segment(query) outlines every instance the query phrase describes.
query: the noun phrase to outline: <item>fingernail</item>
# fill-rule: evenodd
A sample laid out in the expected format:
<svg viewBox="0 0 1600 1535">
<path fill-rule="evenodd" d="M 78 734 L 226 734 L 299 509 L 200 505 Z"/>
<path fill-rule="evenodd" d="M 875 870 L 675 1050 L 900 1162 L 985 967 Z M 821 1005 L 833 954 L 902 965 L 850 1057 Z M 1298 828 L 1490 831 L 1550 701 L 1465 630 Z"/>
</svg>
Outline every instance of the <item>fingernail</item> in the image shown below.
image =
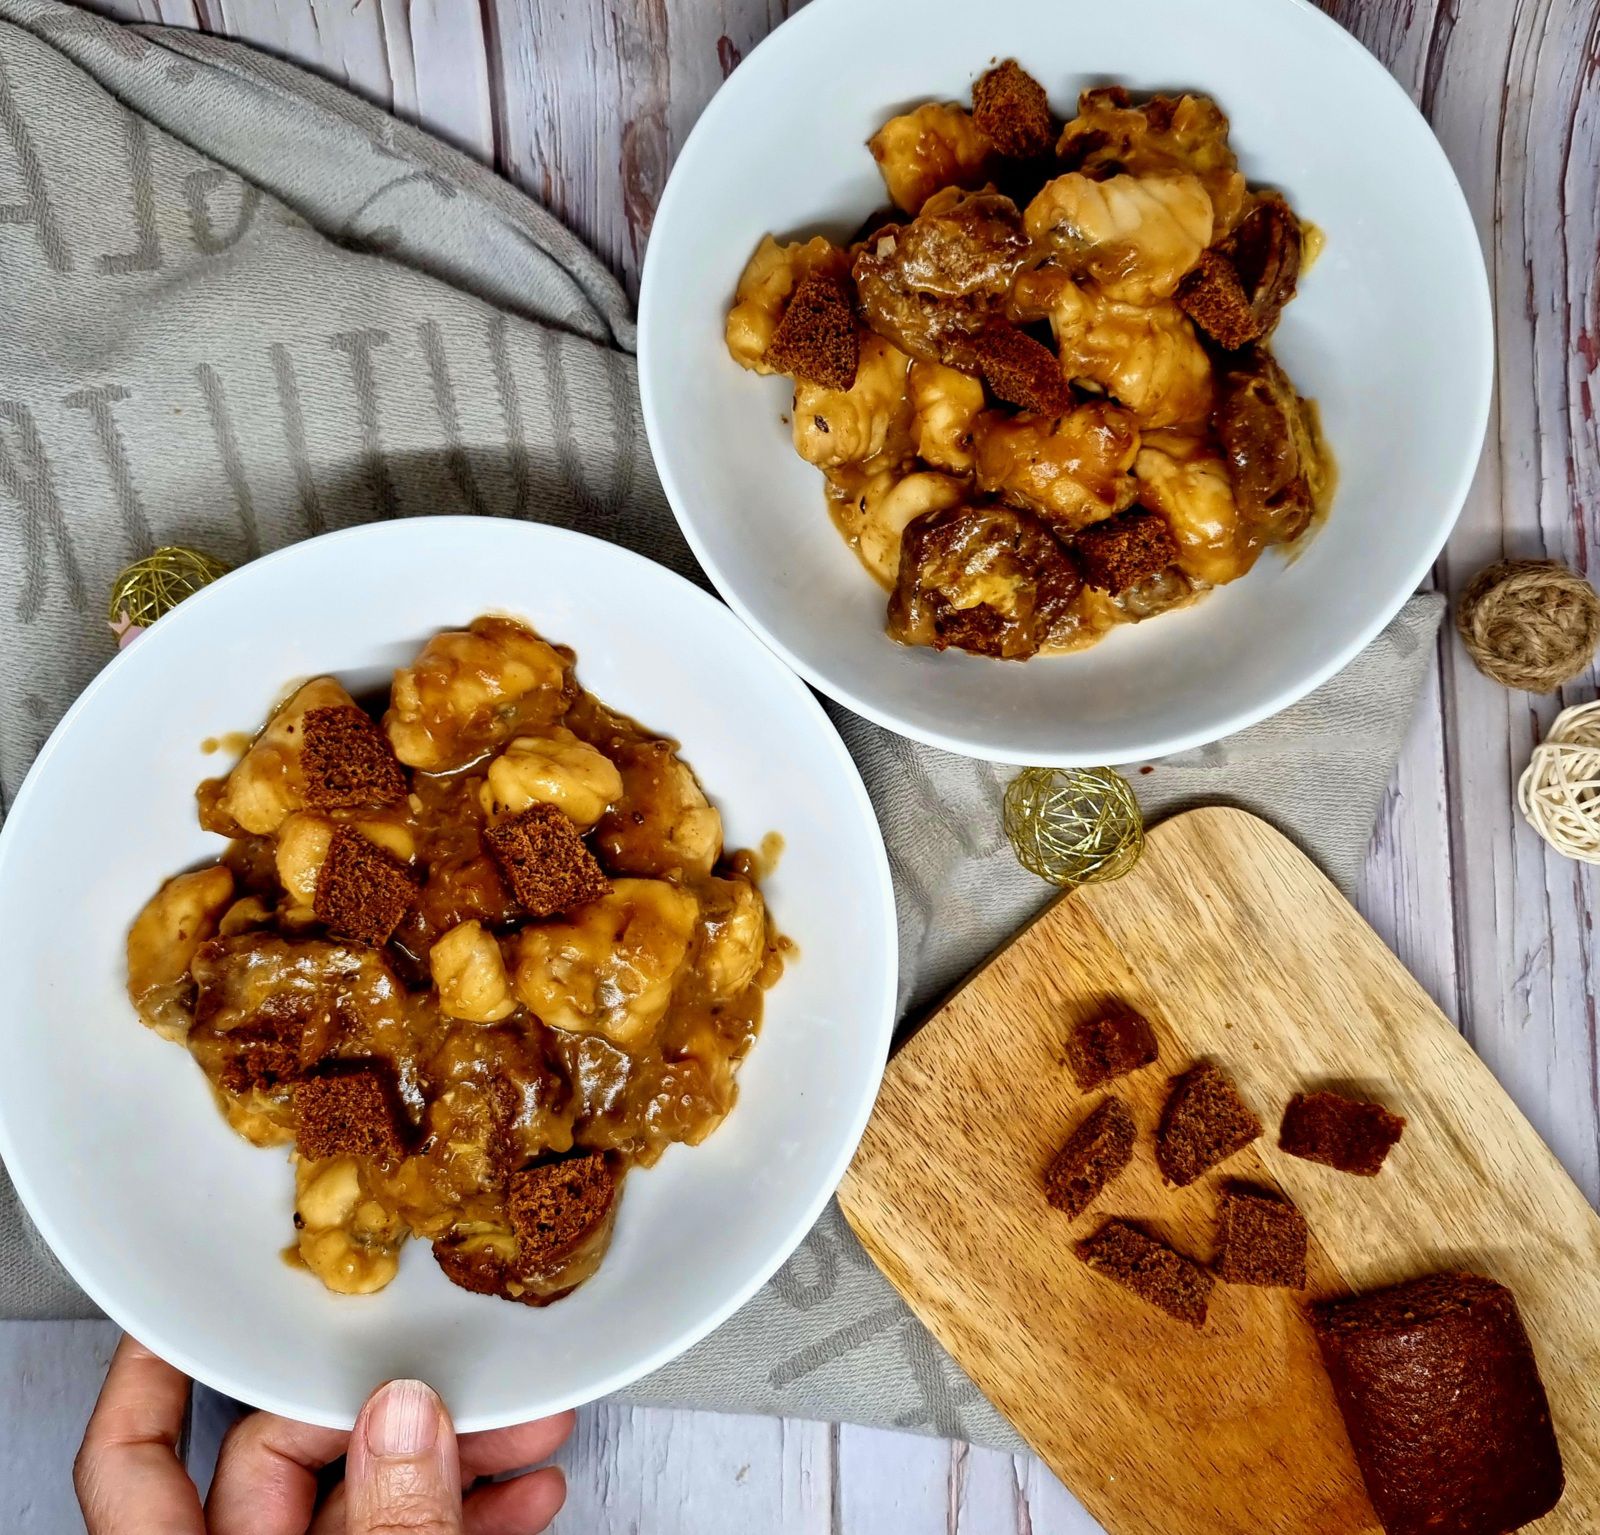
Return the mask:
<svg viewBox="0 0 1600 1535">
<path fill-rule="evenodd" d="M 390 1382 L 377 1393 L 371 1405 L 366 1426 L 367 1447 L 374 1456 L 411 1458 L 431 1450 L 436 1443 L 441 1405 L 436 1393 L 421 1381 L 405 1379 Z"/>
</svg>

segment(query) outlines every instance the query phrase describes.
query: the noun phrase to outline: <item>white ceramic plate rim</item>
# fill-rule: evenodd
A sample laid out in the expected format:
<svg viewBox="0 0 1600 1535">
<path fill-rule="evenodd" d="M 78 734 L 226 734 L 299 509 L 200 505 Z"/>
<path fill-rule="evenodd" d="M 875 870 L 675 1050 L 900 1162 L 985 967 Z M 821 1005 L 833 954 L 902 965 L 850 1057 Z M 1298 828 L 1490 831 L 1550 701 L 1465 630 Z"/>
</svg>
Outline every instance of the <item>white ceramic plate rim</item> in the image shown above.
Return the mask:
<svg viewBox="0 0 1600 1535">
<path fill-rule="evenodd" d="M 887 853 L 880 834 L 871 839 L 881 922 L 887 938 L 876 983 L 863 976 L 863 1019 L 881 1038 L 876 1071 L 863 1079 L 860 1100 L 827 1176 L 786 1235 L 721 1304 L 694 1324 L 681 1328 L 636 1365 L 612 1371 L 583 1393 L 565 1393 L 537 1402 L 534 1412 L 464 1413 L 455 1422 L 459 1433 L 500 1428 L 597 1400 L 670 1363 L 722 1324 L 773 1276 L 816 1222 L 845 1174 L 873 1109 L 894 1029 L 898 980 L 897 916 Z M 4 1115 L 0 1113 L 0 1154 L 23 1206 L 57 1259 L 95 1304 L 117 1325 L 197 1382 L 271 1412 L 327 1428 L 348 1429 L 348 1418 L 307 1409 L 305 1404 L 233 1379 L 226 1368 L 193 1356 L 162 1316 L 135 1314 L 98 1280 L 83 1277 L 93 1269 L 37 1196 Z M 117 685 L 137 650 L 143 667 L 165 647 L 180 645 L 196 616 L 228 601 L 234 591 L 295 560 L 308 546 L 339 542 L 357 559 L 361 543 L 393 536 L 405 523 L 379 522 L 326 533 L 260 557 L 191 596 L 128 649 L 113 657 L 67 710 L 29 769 L 0 829 L 0 885 L 11 877 L 9 825 L 28 813 L 35 786 L 48 772 L 53 755 L 100 692 Z M 663 584 L 676 585 L 718 614 L 732 645 L 752 643 L 752 635 L 723 604 L 675 572 L 620 545 L 548 524 L 450 516 L 427 518 L 429 528 L 448 534 L 455 525 L 467 536 L 484 521 L 528 530 L 531 538 L 598 546 L 609 557 L 648 568 Z M 768 653 L 773 688 L 787 690 L 798 711 L 827 742 L 866 826 L 877 829 L 877 818 L 857 768 L 825 711 L 803 683 Z M 0 1068 L 4 1065 L 9 1029 L 0 1029 Z M 508 589 L 508 611 L 516 593 Z"/>
<path fill-rule="evenodd" d="M 1420 126 L 1451 190 L 1458 237 L 1481 253 L 1474 270 L 1474 368 L 1478 381 L 1471 440 L 1475 450 L 1466 456 L 1448 493 L 1440 495 L 1440 516 L 1420 558 L 1375 601 L 1369 618 L 1292 687 L 1224 716 L 1208 728 L 1130 739 L 1119 761 L 1156 759 L 1220 740 L 1290 707 L 1340 671 L 1383 630 L 1428 574 L 1461 513 L 1476 474 L 1488 425 L 1493 389 L 1493 310 L 1487 272 L 1471 212 L 1445 151 L 1401 84 L 1349 33 L 1307 0 L 1278 0 L 1319 24 L 1329 45 L 1343 47 L 1374 80 L 1374 88 L 1398 96 Z M 686 541 L 727 603 L 787 665 L 826 695 L 887 729 L 943 750 L 1004 764 L 1076 767 L 1097 765 L 1104 755 L 1064 746 L 1056 750 L 1020 746 L 999 733 L 979 737 L 913 722 L 823 673 L 777 639 L 731 584 L 698 530 L 663 444 L 649 354 L 656 310 L 663 302 L 647 248 L 641 283 L 639 314 L 639 377 L 644 421 L 659 477 Z M 753 48 L 743 67 L 775 46 L 788 29 L 821 25 L 822 18 L 864 0 L 813 0 Z M 686 160 L 702 141 L 720 133 L 733 101 L 724 88 L 715 95 L 680 150 L 679 164 Z M 655 217 L 658 228 L 669 220 L 688 183 L 670 176 Z"/>
</svg>

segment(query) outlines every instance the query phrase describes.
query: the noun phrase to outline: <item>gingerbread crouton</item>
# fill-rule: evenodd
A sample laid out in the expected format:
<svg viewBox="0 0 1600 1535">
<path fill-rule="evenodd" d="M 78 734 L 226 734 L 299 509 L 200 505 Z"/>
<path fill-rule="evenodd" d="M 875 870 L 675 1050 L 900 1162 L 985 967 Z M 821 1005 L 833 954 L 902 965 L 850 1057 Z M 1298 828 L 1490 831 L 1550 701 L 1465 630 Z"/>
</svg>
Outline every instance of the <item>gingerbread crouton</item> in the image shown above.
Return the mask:
<svg viewBox="0 0 1600 1535">
<path fill-rule="evenodd" d="M 1008 404 L 1054 418 L 1064 414 L 1074 402 L 1070 386 L 1062 372 L 1058 357 L 1046 346 L 1016 327 L 1000 323 L 988 325 L 971 342 L 972 357 L 985 384 L 996 398 Z"/>
<path fill-rule="evenodd" d="M 1086 584 L 1118 595 L 1165 571 L 1178 560 L 1179 548 L 1164 514 L 1137 506 L 1089 525 L 1080 530 L 1074 542 Z"/>
<path fill-rule="evenodd" d="M 1156 1151 L 1158 1165 L 1168 1183 L 1180 1187 L 1192 1184 L 1203 1174 L 1260 1136 L 1263 1128 L 1260 1120 L 1243 1102 L 1230 1079 L 1219 1067 L 1207 1060 L 1176 1079 L 1159 1127 Z"/>
<path fill-rule="evenodd" d="M 1272 331 L 1296 288 L 1301 263 L 1302 237 L 1298 220 L 1280 196 L 1264 192 L 1226 240 L 1206 251 L 1180 284 L 1175 299 L 1195 324 L 1225 350 L 1237 350 L 1260 339 Z"/>
<path fill-rule="evenodd" d="M 296 1142 L 301 1155 L 313 1161 L 339 1155 L 353 1155 L 392 1161 L 404 1155 L 405 1139 L 390 1067 L 374 1060 L 328 1062 L 299 1081 L 295 1088 Z"/>
<path fill-rule="evenodd" d="M 385 735 L 360 708 L 346 704 L 308 710 L 303 717 L 301 759 L 306 783 L 305 804 L 315 808 L 346 808 L 391 804 L 405 797 L 407 790 L 405 775 Z"/>
<path fill-rule="evenodd" d="M 451 1230 L 431 1244 L 433 1257 L 450 1282 L 472 1293 L 506 1298 L 532 1305 L 542 1304 L 545 1298 L 509 1288 L 514 1281 L 514 1241 L 497 1232 L 487 1236 L 475 1231 Z"/>
<path fill-rule="evenodd" d="M 1204 1326 L 1213 1278 L 1202 1266 L 1126 1221 L 1112 1220 L 1091 1237 L 1079 1242 L 1076 1255 L 1088 1266 L 1174 1318 L 1197 1328 Z"/>
<path fill-rule="evenodd" d="M 253 1022 L 230 1030 L 220 1037 L 226 1053 L 218 1075 L 219 1084 L 225 1092 L 242 1096 L 256 1090 L 269 1091 L 292 1082 L 299 1076 L 302 1066 L 301 1051 L 305 1030 L 305 1016 L 287 1010 L 275 1012 L 263 1007 Z"/>
<path fill-rule="evenodd" d="M 1289 1199 L 1241 1183 L 1224 1190 L 1219 1219 L 1219 1254 L 1215 1265 L 1218 1276 L 1229 1284 L 1305 1289 L 1309 1229 L 1304 1217 Z"/>
<path fill-rule="evenodd" d="M 988 136 L 999 154 L 1010 159 L 1035 159 L 1051 151 L 1055 136 L 1054 122 L 1044 87 L 1011 58 L 982 75 L 973 85 L 973 121 Z"/>
<path fill-rule="evenodd" d="M 619 1185 L 613 1166 L 602 1152 L 585 1151 L 529 1166 L 511 1177 L 506 1211 L 518 1242 L 518 1267 L 525 1269 L 538 1269 L 564 1260 L 609 1218 Z"/>
<path fill-rule="evenodd" d="M 337 827 L 317 876 L 313 904 L 314 913 L 332 934 L 375 946 L 385 943 L 416 898 L 419 886 L 406 864 L 369 841 L 350 826 Z"/>
<path fill-rule="evenodd" d="M 800 380 L 836 390 L 849 390 L 854 384 L 859 363 L 860 344 L 851 297 L 842 282 L 828 274 L 814 274 L 801 281 L 773 335 L 764 359 L 771 368 Z"/>
<path fill-rule="evenodd" d="M 1081 1214 L 1128 1165 L 1132 1157 L 1135 1135 L 1134 1120 L 1122 1100 L 1110 1096 L 1085 1119 L 1054 1158 L 1043 1176 L 1048 1203 L 1073 1218 Z"/>
<path fill-rule="evenodd" d="M 1079 1089 L 1087 1092 L 1156 1061 L 1160 1052 L 1149 1021 L 1130 1009 L 1116 1009 L 1080 1023 L 1071 1031 L 1066 1044 L 1067 1061 Z"/>
<path fill-rule="evenodd" d="M 1375 1103 L 1354 1099 L 1339 1093 L 1325 1090 L 1294 1095 L 1286 1109 L 1280 1130 L 1279 1147 L 1287 1153 L 1360 1176 L 1376 1176 L 1391 1149 L 1400 1140 L 1407 1121 Z"/>
<path fill-rule="evenodd" d="M 489 828 L 483 837 L 520 906 L 532 916 L 542 918 L 562 913 L 604 895 L 610 886 L 599 864 L 583 841 L 575 824 L 558 808 L 542 801 Z"/>
</svg>

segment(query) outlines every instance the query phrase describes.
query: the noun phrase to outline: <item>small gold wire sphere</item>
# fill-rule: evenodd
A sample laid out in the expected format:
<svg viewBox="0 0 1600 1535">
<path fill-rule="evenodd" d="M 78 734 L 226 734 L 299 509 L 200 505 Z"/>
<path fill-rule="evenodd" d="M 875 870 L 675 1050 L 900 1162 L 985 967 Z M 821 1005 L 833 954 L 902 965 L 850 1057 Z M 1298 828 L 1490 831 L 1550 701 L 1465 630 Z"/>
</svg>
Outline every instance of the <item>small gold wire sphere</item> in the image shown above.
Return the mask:
<svg viewBox="0 0 1600 1535">
<path fill-rule="evenodd" d="M 108 620 L 114 628 L 146 628 L 189 596 L 228 572 L 228 566 L 203 552 L 183 546 L 163 546 L 126 567 L 113 582 L 108 603 Z"/>
<path fill-rule="evenodd" d="M 1144 850 L 1144 829 L 1140 807 L 1128 782 L 1109 768 L 1079 769 L 1026 768 L 1007 787 L 1004 799 L 1004 828 L 1019 861 L 1031 872 L 1057 885 L 1072 886 L 1116 879 L 1131 871 Z"/>
<path fill-rule="evenodd" d="M 1536 747 L 1518 786 L 1518 803 L 1525 817 L 1544 840 L 1559 853 L 1582 862 L 1600 864 L 1600 700 L 1567 709 L 1556 718 L 1542 744 Z"/>
</svg>

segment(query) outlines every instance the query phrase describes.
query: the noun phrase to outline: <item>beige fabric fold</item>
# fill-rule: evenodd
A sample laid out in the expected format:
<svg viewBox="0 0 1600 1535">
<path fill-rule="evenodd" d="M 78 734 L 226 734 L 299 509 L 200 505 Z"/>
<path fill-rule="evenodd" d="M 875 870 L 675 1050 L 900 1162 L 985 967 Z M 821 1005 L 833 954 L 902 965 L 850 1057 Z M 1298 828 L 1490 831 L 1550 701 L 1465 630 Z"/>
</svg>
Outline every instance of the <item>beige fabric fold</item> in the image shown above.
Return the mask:
<svg viewBox="0 0 1600 1535">
<path fill-rule="evenodd" d="M 119 26 L 45 0 L 0 0 L 0 796 L 7 802 L 66 705 L 113 653 L 102 604 L 122 565 L 163 541 L 197 545 L 234 564 L 319 531 L 375 518 L 461 512 L 551 521 L 620 541 L 699 581 L 652 470 L 638 409 L 631 314 L 619 285 L 566 228 L 484 168 L 331 85 L 237 44 L 171 30 Z M 896 1425 L 1016 1448 L 1015 1435 L 899 1301 L 832 1208 L 766 1290 L 696 1350 L 624 1393 L 628 1399 Z M 1421 596 L 1341 675 L 1276 719 L 1133 779 L 1150 816 L 1219 800 L 1252 809 L 1290 834 L 1350 890 L 1432 651 L 1441 602 Z M 913 1014 L 1025 921 L 1052 892 L 1018 868 L 999 832 L 1004 770 L 917 746 L 835 708 L 883 823 L 898 891 L 904 1010 Z M 42 1246 L 0 1177 L 0 1316 L 42 1318 L 95 1314 Z M 39 1023 L 0 1012 L 0 1061 L 6 1035 Z"/>
</svg>

